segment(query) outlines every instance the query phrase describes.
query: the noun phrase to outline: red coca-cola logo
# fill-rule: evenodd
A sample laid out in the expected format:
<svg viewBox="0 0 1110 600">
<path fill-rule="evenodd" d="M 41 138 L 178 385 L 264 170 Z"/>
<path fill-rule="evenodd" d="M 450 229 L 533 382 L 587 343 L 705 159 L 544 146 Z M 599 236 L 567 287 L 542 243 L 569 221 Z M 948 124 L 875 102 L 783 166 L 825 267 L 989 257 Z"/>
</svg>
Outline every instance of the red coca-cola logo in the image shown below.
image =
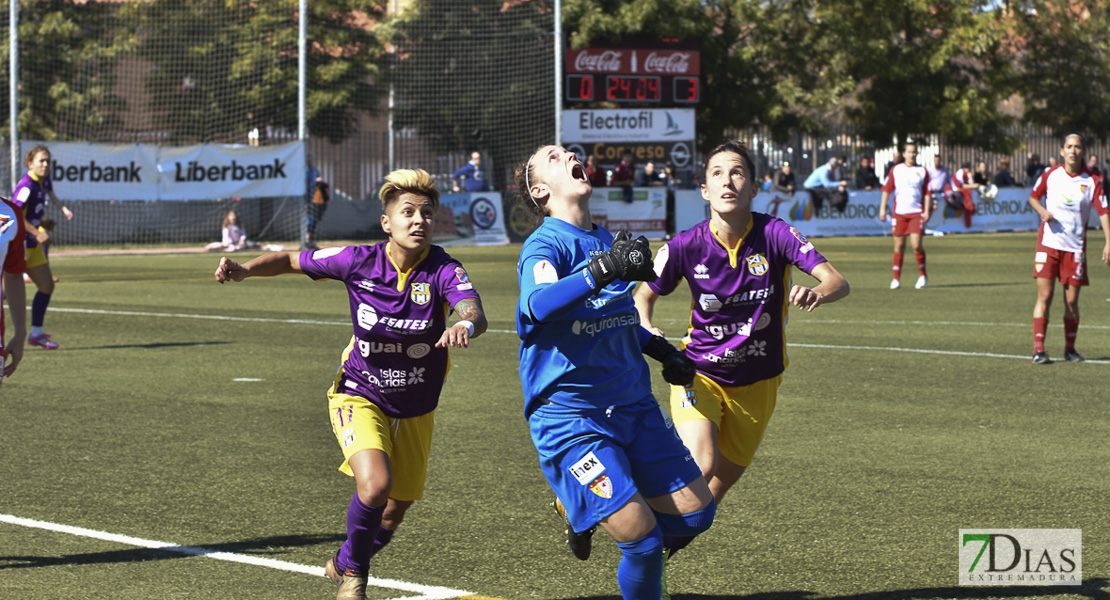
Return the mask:
<svg viewBox="0 0 1110 600">
<path fill-rule="evenodd" d="M 665 54 L 660 54 L 652 51 L 644 60 L 644 70 L 649 73 L 684 74 L 688 72 L 690 67 L 690 57 L 689 53 L 683 52 L 676 52 Z"/>
<path fill-rule="evenodd" d="M 606 50 L 592 53 L 588 50 L 580 52 L 575 59 L 574 64 L 575 71 L 582 72 L 615 73 L 622 72 L 623 58 L 623 51 Z"/>
</svg>

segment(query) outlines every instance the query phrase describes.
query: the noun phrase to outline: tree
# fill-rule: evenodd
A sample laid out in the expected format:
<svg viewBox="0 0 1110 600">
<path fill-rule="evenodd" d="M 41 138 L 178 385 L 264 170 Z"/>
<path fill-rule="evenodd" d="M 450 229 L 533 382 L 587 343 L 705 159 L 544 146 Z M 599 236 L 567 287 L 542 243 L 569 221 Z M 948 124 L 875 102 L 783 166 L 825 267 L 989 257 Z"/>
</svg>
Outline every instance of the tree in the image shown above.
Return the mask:
<svg viewBox="0 0 1110 600">
<path fill-rule="evenodd" d="M 1110 106 L 1106 103 L 1110 94 L 1110 41 L 1106 33 L 1110 28 L 1110 13 L 1104 3 L 1088 3 L 1065 0 L 1032 0 L 1025 2 L 1014 2 L 1012 13 L 998 15 L 999 28 L 1010 34 L 1007 39 L 1011 46 L 1015 64 L 1015 86 L 1024 106 L 1023 116 L 1028 122 L 1048 127 L 1061 136 L 1074 132 L 1093 134 L 1105 142 L 1110 135 Z"/>
<path fill-rule="evenodd" d="M 473 0 L 464 3 L 450 0 L 425 0 L 416 4 L 389 24 L 388 37 L 396 47 L 395 62 L 390 74 L 396 93 L 395 126 L 418 133 L 419 139 L 441 152 L 456 152 L 461 156 L 475 149 L 492 158 L 494 186 L 504 183 L 506 168 L 523 161 L 537 146 L 553 141 L 552 12 L 547 2 L 506 2 L 502 0 Z"/>
<path fill-rule="evenodd" d="M 139 55 L 154 67 L 146 83 L 150 106 L 173 143 L 244 140 L 252 129 L 293 132 L 297 127 L 298 57 L 298 21 L 296 0 L 276 0 L 272 2 L 184 0 L 175 2 L 129 2 L 120 7 L 120 20 L 134 31 Z M 334 0 L 309 3 L 306 109 L 309 132 L 337 142 L 353 133 L 358 111 L 373 111 L 382 95 L 381 88 L 371 83 L 383 47 L 371 31 L 374 21 L 381 18 L 380 6 L 370 0 Z"/>
<path fill-rule="evenodd" d="M 123 108 L 123 99 L 111 92 L 116 81 L 115 60 L 127 47 L 104 37 L 109 5 L 100 3 L 77 5 L 61 0 L 36 0 L 21 3 L 18 28 L 19 56 L 19 96 L 18 125 L 21 137 L 40 140 L 64 140 L 87 139 L 98 131 L 116 128 L 121 123 L 117 113 Z M 0 103 L 6 130 L 9 126 L 9 96 L 5 93 Z M 5 43 L 0 53 L 0 59 L 6 67 L 10 54 L 9 45 Z"/>
</svg>

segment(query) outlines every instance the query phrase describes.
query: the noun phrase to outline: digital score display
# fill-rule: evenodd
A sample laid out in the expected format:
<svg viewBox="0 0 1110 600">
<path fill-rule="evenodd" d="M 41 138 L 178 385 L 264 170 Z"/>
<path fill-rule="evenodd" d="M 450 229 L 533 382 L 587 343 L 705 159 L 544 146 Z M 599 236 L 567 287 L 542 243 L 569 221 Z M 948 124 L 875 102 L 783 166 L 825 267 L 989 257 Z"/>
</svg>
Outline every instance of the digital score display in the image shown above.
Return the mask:
<svg viewBox="0 0 1110 600">
<path fill-rule="evenodd" d="M 686 76 L 687 77 L 675 77 L 672 84 L 673 100 L 676 103 L 697 103 L 700 99 L 700 91 L 699 78 Z"/>
<path fill-rule="evenodd" d="M 700 101 L 700 77 L 690 76 L 628 75 L 624 74 L 605 75 L 603 86 L 600 74 L 567 74 L 566 79 L 565 97 L 568 102 L 591 102 L 606 101 L 620 103 L 658 103 L 695 104 Z"/>
<path fill-rule="evenodd" d="M 656 103 L 661 100 L 660 77 L 643 75 L 636 76 L 628 75 L 610 75 L 606 77 L 605 100 L 616 102 L 651 102 Z"/>
</svg>

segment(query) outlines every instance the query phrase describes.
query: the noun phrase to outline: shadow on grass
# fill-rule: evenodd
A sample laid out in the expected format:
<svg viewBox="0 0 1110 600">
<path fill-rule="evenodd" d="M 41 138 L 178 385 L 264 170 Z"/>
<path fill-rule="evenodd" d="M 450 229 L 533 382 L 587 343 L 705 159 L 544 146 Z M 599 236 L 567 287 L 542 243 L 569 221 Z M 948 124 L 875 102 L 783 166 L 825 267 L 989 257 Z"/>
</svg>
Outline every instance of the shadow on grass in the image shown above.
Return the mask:
<svg viewBox="0 0 1110 600">
<path fill-rule="evenodd" d="M 278 559 L 273 555 L 282 553 L 277 548 L 301 547 L 322 544 L 339 544 L 345 540 L 345 534 L 317 534 L 315 535 L 279 536 L 201 546 L 171 546 L 156 549 L 142 548 L 56 556 L 12 556 L 0 554 L 0 571 L 7 569 L 46 567 L 68 565 L 90 565 L 94 564 L 142 562 L 200 556 L 217 552 L 237 553 L 252 556 Z"/>
<path fill-rule="evenodd" d="M 231 343 L 226 341 L 207 341 L 203 342 L 171 342 L 140 344 L 128 344 L 80 347 L 63 347 L 58 350 L 71 351 L 96 350 L 107 350 L 137 348 L 150 349 L 201 346 L 224 345 Z"/>
<path fill-rule="evenodd" d="M 1077 596 L 1097 600 L 1110 600 L 1110 581 L 1105 578 L 1089 578 L 1078 586 L 1023 586 L 965 587 L 961 586 L 863 592 L 856 594 L 826 596 L 813 592 L 799 590 L 733 595 L 671 594 L 671 598 L 678 600 L 938 600 L 942 599 L 969 600 L 984 598 L 1005 598 L 1017 600 L 1036 598 L 1051 598 L 1059 596 Z M 571 597 L 565 600 L 621 600 L 620 596 Z"/>
</svg>

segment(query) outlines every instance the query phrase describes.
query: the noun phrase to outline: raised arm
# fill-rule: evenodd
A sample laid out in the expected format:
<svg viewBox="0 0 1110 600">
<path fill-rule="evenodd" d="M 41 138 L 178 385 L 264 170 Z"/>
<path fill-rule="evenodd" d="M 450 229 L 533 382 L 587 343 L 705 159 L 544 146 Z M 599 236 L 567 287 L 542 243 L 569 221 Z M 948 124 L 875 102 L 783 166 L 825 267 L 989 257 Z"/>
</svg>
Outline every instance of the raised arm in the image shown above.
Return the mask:
<svg viewBox="0 0 1110 600">
<path fill-rule="evenodd" d="M 301 273 L 299 258 L 299 252 L 271 252 L 255 258 L 242 265 L 227 257 L 222 257 L 214 275 L 219 284 L 228 281 L 242 282 L 245 278 L 258 276 L 267 277 L 290 273 Z"/>
<path fill-rule="evenodd" d="M 810 288 L 799 285 L 793 286 L 790 292 L 789 299 L 790 303 L 804 310 L 811 311 L 820 305 L 836 301 L 848 295 L 850 291 L 849 285 L 845 278 L 827 261 L 814 267 L 810 275 L 819 281 L 818 285 Z"/>
<path fill-rule="evenodd" d="M 482 334 L 487 330 L 488 324 L 480 298 L 468 298 L 459 301 L 453 308 L 460 318 L 454 325 L 446 329 L 437 343 L 436 347 L 454 346 L 459 347 L 468 347 L 469 340 Z"/>
</svg>

